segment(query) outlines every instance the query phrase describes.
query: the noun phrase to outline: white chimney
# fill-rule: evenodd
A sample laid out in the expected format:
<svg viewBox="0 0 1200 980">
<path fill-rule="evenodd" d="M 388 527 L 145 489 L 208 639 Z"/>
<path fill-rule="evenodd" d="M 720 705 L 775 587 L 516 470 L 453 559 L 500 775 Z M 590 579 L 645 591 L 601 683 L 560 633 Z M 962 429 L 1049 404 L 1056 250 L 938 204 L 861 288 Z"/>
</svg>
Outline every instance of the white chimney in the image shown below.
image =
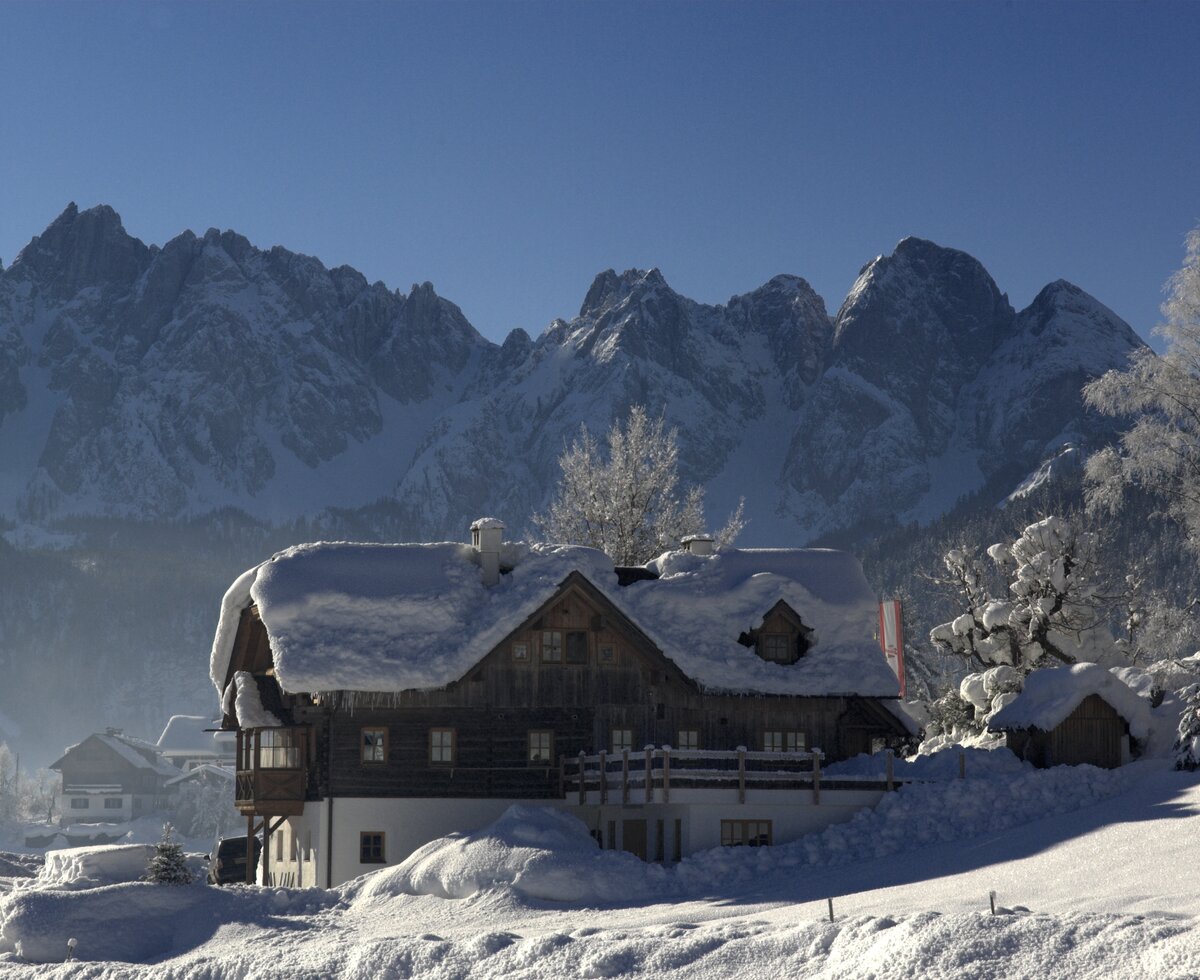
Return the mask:
<svg viewBox="0 0 1200 980">
<path fill-rule="evenodd" d="M 691 554 L 701 556 L 711 556 L 714 552 L 714 537 L 708 534 L 702 533 L 684 537 L 681 542 L 684 549 Z"/>
<path fill-rule="evenodd" d="M 472 545 L 479 554 L 483 584 L 489 587 L 497 584 L 499 580 L 499 568 L 500 554 L 505 526 L 503 522 L 495 518 L 480 518 L 471 524 Z"/>
</svg>

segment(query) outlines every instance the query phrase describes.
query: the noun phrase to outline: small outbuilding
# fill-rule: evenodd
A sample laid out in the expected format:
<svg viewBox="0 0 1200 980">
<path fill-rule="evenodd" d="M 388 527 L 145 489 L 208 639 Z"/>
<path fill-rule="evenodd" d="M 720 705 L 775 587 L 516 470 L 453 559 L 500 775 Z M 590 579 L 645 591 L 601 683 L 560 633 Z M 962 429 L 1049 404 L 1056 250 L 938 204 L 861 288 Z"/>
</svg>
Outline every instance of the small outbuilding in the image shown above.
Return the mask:
<svg viewBox="0 0 1200 980">
<path fill-rule="evenodd" d="M 1039 767 L 1088 764 L 1103 768 L 1116 768 L 1137 756 L 1150 731 L 1150 704 L 1107 669 L 1095 663 L 1082 663 L 1068 667 L 1038 670 L 1027 677 L 1021 694 L 990 718 L 988 730 L 1005 734 L 1008 748 L 1020 757 Z"/>
</svg>

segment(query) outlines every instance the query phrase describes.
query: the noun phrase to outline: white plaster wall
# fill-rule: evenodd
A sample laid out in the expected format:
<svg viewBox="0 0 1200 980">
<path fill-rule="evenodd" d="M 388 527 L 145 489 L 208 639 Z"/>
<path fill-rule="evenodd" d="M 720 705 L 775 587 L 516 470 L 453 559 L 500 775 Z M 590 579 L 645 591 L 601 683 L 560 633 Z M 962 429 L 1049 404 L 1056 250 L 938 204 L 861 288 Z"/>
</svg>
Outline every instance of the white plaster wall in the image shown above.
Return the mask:
<svg viewBox="0 0 1200 980">
<path fill-rule="evenodd" d="M 326 881 L 330 800 L 306 803 L 302 816 L 287 818 L 284 860 L 276 860 L 276 839 L 271 838 L 271 882 L 303 887 L 335 885 L 383 867 L 397 865 L 424 844 L 451 833 L 476 831 L 494 821 L 511 805 L 554 807 L 578 817 L 590 830 L 601 830 L 608 847 L 608 822 L 614 821 L 617 848 L 623 848 L 624 820 L 645 819 L 648 857 L 653 860 L 657 851 L 658 821 L 662 821 L 664 860 L 671 862 L 675 848 L 675 820 L 681 820 L 681 855 L 720 846 L 720 823 L 726 819 L 772 821 L 773 843 L 782 844 L 851 818 L 855 813 L 880 801 L 884 791 L 823 791 L 819 805 L 813 803 L 811 791 L 750 791 L 743 805 L 723 799 L 621 806 L 580 806 L 564 800 L 342 798 L 332 800 L 332 881 Z M 382 832 L 385 836 L 385 864 L 364 864 L 359 861 L 361 832 Z"/>
</svg>

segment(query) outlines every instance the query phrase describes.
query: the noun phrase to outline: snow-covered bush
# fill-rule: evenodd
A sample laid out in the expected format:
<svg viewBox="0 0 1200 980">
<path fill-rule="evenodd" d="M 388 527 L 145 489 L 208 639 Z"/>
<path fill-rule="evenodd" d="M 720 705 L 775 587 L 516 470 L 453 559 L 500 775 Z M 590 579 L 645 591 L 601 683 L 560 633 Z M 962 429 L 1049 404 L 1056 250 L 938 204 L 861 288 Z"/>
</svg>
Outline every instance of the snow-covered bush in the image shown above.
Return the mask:
<svg viewBox="0 0 1200 980">
<path fill-rule="evenodd" d="M 181 885 L 192 884 L 193 876 L 187 865 L 182 846 L 172 839 L 173 831 L 172 825 L 164 824 L 162 838 L 156 846 L 155 853 L 148 864 L 144 880 L 158 884 Z"/>
</svg>

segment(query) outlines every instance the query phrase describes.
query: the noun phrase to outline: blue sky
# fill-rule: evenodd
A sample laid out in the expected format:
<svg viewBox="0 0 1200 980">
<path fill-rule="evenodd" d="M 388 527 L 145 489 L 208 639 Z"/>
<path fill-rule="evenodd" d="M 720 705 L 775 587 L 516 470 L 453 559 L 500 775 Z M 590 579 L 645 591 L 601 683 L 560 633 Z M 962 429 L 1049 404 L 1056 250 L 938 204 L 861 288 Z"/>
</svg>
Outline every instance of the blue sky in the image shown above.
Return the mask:
<svg viewBox="0 0 1200 980">
<path fill-rule="evenodd" d="M 1158 318 L 1162 282 L 1181 262 L 1183 235 L 1200 220 L 1200 88 L 1195 71 L 1200 4 L 1172 3 L 485 3 L 8 3 L 0 32 L 0 255 L 6 264 L 70 202 L 114 205 L 130 233 L 159 245 L 185 229 L 234 228 L 262 248 L 279 243 L 402 289 L 428 279 L 492 339 L 519 325 L 536 335 L 556 316 L 572 316 L 598 270 L 656 265 L 678 291 L 705 302 L 722 302 L 782 272 L 804 275 L 835 311 L 861 265 L 912 233 L 979 257 L 1018 309 L 1054 278 L 1067 278 L 1096 295 L 1145 335 Z"/>
</svg>

